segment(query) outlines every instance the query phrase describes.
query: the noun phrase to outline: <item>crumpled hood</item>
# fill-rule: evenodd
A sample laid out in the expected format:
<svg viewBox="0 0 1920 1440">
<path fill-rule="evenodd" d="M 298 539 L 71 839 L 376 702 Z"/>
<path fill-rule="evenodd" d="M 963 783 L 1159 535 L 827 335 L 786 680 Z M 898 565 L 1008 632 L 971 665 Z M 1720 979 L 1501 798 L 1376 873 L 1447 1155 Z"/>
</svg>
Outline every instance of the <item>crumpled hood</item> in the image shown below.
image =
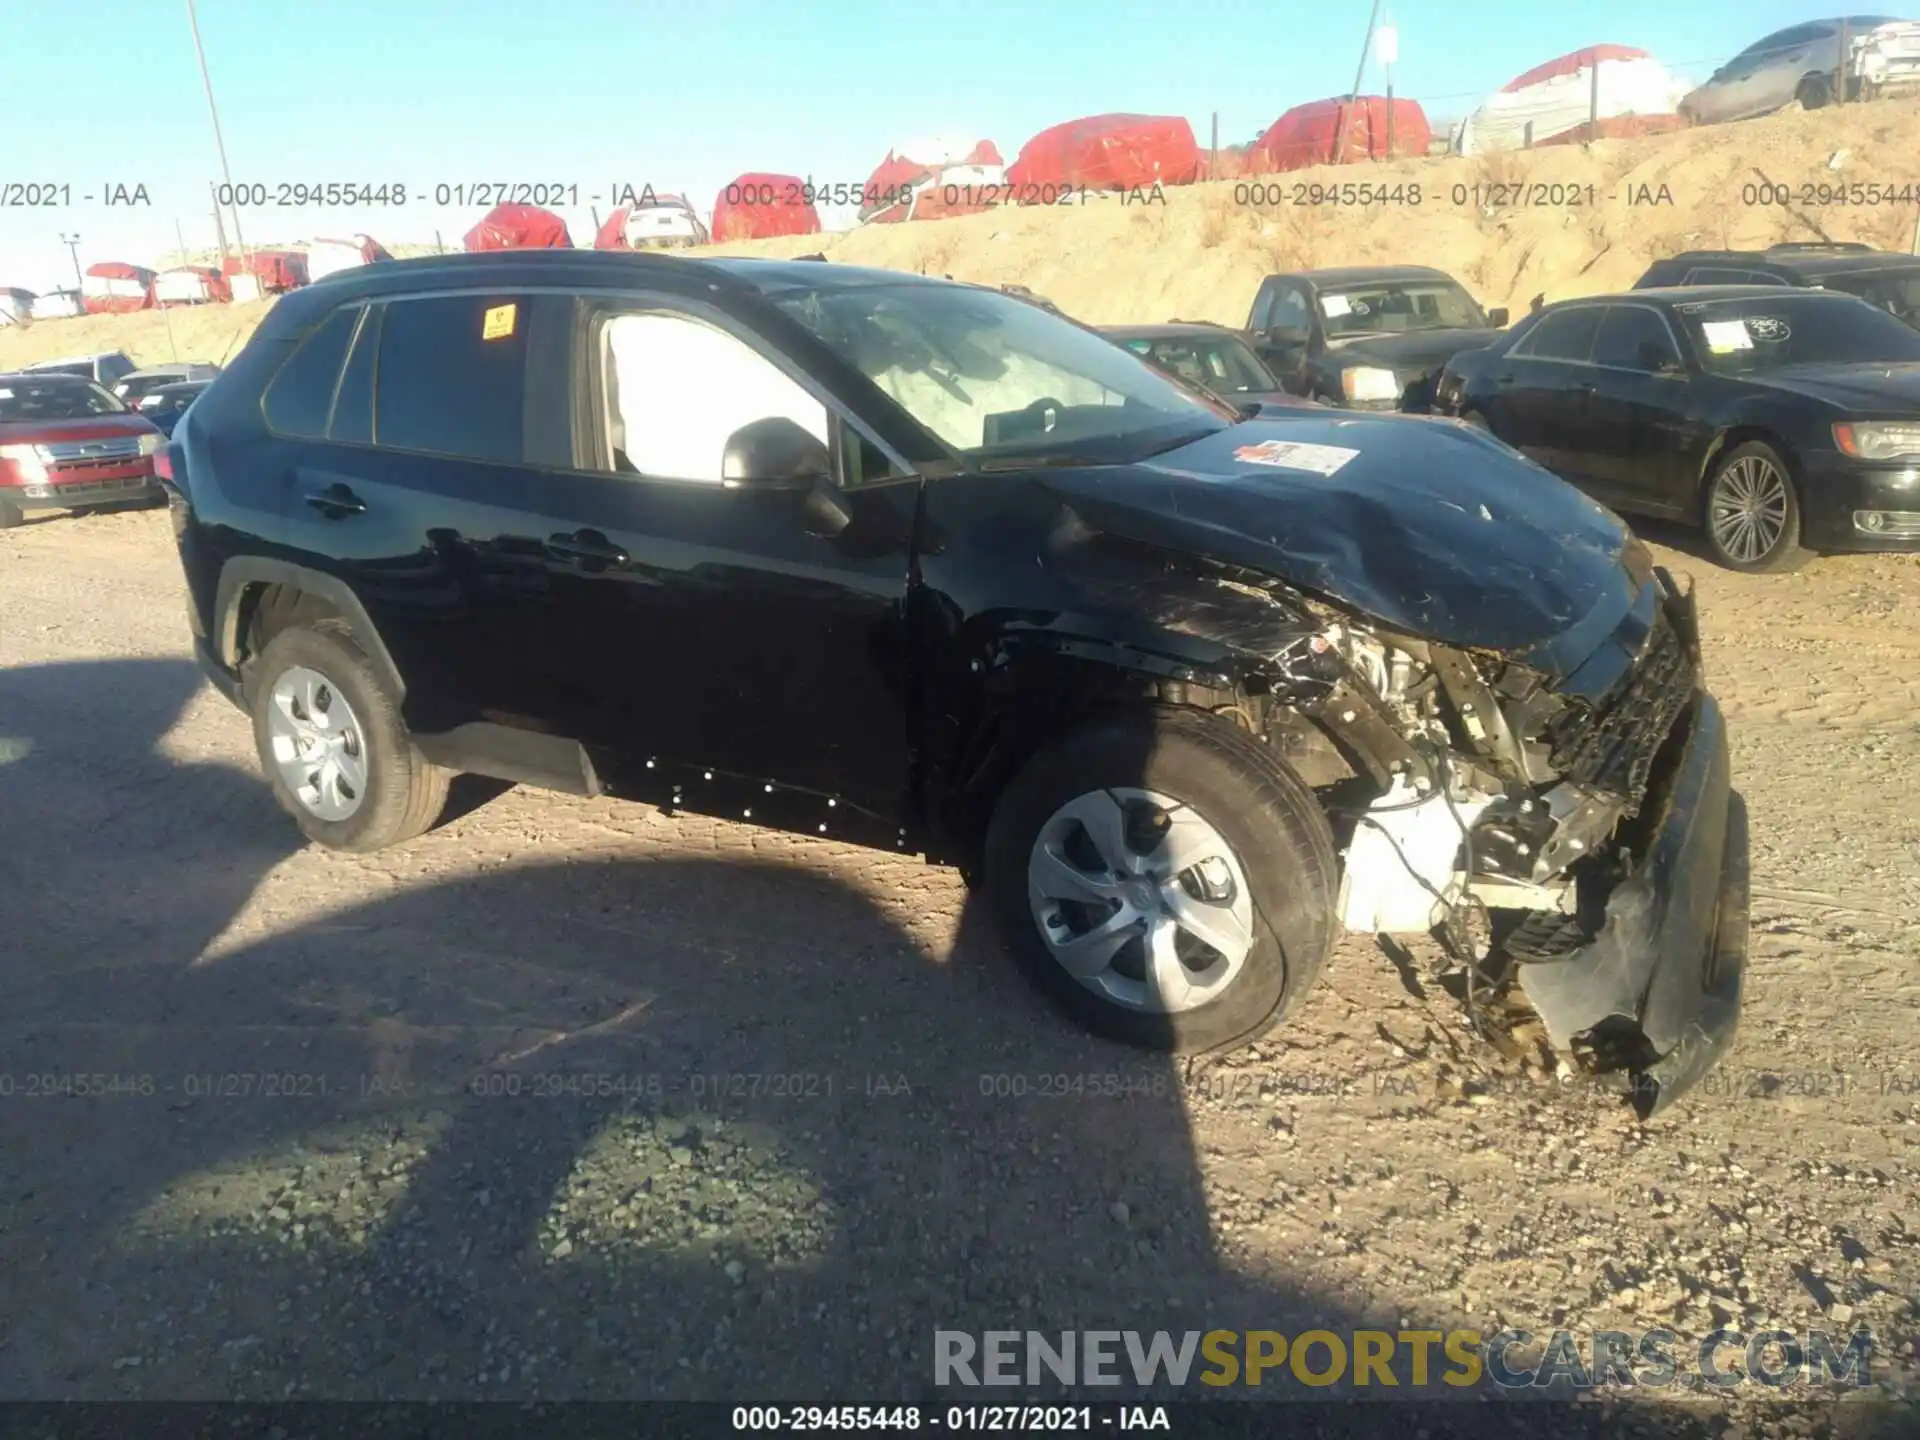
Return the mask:
<svg viewBox="0 0 1920 1440">
<path fill-rule="evenodd" d="M 1885 411 L 1891 417 L 1905 417 L 1920 413 L 1920 363 L 1871 362 L 1846 364 L 1814 364 L 1786 367 L 1742 378 L 1790 391 L 1803 396 L 1829 402 L 1857 412 Z"/>
<path fill-rule="evenodd" d="M 1326 352 L 1329 365 L 1345 368 L 1361 365 L 1374 365 L 1400 372 L 1437 370 L 1457 353 L 1490 345 L 1504 332 L 1467 328 L 1370 336 L 1331 344 Z"/>
<path fill-rule="evenodd" d="M 1613 513 L 1481 431 L 1450 420 L 1303 410 L 1297 415 L 1255 419 L 1136 465 L 1048 471 L 1037 477 L 1095 529 L 1275 576 L 1404 632 L 1450 645 L 1504 652 L 1561 678 L 1573 671 L 1624 618 L 1638 591 L 1622 560 L 1631 533 Z M 1332 447 L 1332 453 L 1258 451 L 1263 443 Z M 1316 461 L 1336 467 L 1330 475 L 1299 467 Z"/>
</svg>

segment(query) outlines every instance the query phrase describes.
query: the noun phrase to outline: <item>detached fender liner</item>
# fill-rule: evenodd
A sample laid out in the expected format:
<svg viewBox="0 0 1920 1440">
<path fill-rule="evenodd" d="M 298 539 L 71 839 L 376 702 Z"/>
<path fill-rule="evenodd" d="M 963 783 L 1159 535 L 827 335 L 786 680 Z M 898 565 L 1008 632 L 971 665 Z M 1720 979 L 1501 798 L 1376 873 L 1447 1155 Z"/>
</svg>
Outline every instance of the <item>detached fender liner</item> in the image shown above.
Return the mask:
<svg viewBox="0 0 1920 1440">
<path fill-rule="evenodd" d="M 1731 788 L 1727 730 L 1720 708 L 1712 697 L 1701 693 L 1693 701 L 1689 733 L 1676 765 L 1665 812 L 1642 863 L 1609 897 L 1601 931 L 1590 944 L 1558 961 L 1521 966 L 1519 982 L 1559 1051 L 1568 1051 L 1576 1038 L 1608 1022 L 1631 1021 L 1644 1037 L 1646 1058 L 1631 1068 L 1634 1106 L 1643 1118 L 1659 1112 L 1699 1080 L 1730 1046 L 1737 1029 L 1748 944 L 1750 859 L 1745 803 Z"/>
</svg>

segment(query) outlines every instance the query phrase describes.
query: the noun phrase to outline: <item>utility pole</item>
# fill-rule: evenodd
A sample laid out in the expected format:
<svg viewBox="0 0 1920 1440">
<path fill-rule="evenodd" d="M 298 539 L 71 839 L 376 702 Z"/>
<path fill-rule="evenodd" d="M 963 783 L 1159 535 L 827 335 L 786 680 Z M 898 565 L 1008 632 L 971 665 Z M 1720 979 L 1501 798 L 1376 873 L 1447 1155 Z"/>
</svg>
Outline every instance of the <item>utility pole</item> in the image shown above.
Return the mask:
<svg viewBox="0 0 1920 1440">
<path fill-rule="evenodd" d="M 1357 102 L 1366 64 L 1379 14 L 1380 0 L 1373 0 L 1366 33 L 1355 78 L 1347 106 L 1343 109 L 1338 122 L 1332 159 L 1335 164 L 1344 163 L 1346 142 L 1353 110 Z"/>
<path fill-rule="evenodd" d="M 84 278 L 77 257 L 77 247 L 81 238 L 76 234 L 70 236 L 62 232 L 58 240 L 70 250 L 77 286 L 80 290 L 84 291 Z"/>
<path fill-rule="evenodd" d="M 194 0 L 185 1 L 195 49 L 206 95 L 224 181 L 227 185 L 232 205 L 235 242 L 240 251 L 244 268 L 250 268 L 246 245 L 241 231 L 238 202 L 231 199 L 234 194 L 232 179 L 199 30 Z"/>
</svg>

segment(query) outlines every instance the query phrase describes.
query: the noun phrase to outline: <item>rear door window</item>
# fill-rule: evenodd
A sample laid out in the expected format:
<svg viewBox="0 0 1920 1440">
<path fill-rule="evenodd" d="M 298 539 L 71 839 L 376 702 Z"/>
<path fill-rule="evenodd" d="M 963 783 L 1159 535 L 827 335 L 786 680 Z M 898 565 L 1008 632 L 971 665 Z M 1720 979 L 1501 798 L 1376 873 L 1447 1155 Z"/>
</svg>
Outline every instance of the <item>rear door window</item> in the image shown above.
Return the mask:
<svg viewBox="0 0 1920 1440">
<path fill-rule="evenodd" d="M 280 435 L 308 438 L 323 438 L 341 370 L 362 309 L 355 304 L 335 311 L 293 351 L 264 393 L 264 412 L 269 428 Z"/>
<path fill-rule="evenodd" d="M 1679 358 L 1665 321 L 1652 309 L 1636 305 L 1622 305 L 1607 308 L 1596 333 L 1592 354 L 1593 364 L 1634 371 L 1655 372 L 1665 364 L 1678 364 Z"/>
<path fill-rule="evenodd" d="M 477 460 L 516 464 L 524 460 L 528 333 L 527 302 L 512 296 L 465 294 L 389 301 L 381 327 L 375 393 L 374 437 L 379 446 Z"/>
<path fill-rule="evenodd" d="M 1518 353 L 1524 358 L 1532 359 L 1587 362 L 1602 316 L 1602 307 L 1586 306 L 1554 313 L 1544 317 L 1522 343 Z"/>
</svg>

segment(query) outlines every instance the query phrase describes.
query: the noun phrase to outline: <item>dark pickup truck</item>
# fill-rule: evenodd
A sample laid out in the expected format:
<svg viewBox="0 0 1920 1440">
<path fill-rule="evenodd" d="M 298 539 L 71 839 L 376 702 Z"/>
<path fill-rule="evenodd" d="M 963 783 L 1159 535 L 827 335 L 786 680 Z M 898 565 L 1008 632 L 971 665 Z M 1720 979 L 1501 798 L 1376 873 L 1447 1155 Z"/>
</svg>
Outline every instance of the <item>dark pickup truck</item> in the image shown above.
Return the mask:
<svg viewBox="0 0 1920 1440">
<path fill-rule="evenodd" d="M 1249 341 L 1289 392 L 1349 408 L 1424 413 L 1431 408 L 1433 385 L 1444 365 L 1456 354 L 1491 344 L 1508 323 L 1504 307 L 1485 312 L 1460 284 L 1442 271 L 1418 265 L 1318 269 L 1268 276 L 1257 293 L 1246 328 Z"/>
</svg>

